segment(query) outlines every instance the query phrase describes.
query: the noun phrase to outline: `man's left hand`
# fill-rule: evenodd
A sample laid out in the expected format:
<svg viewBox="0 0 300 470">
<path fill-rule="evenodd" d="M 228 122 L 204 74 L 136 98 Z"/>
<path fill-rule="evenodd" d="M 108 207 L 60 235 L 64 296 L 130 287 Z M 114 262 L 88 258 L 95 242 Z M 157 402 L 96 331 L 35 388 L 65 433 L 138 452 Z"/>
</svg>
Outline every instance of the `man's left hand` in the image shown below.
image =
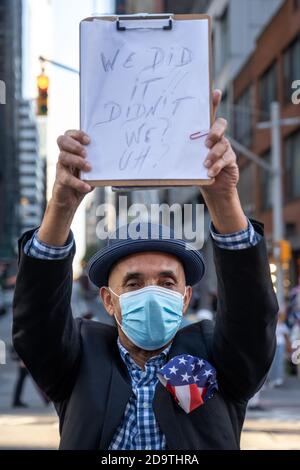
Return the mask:
<svg viewBox="0 0 300 470">
<path fill-rule="evenodd" d="M 225 133 L 227 126 L 226 120 L 222 118 L 216 118 L 216 112 L 221 100 L 222 94 L 218 89 L 213 92 L 213 117 L 214 123 L 206 139 L 206 143 L 210 150 L 204 163 L 209 172 L 208 175 L 215 179 L 211 185 L 201 186 L 200 189 L 210 214 L 214 226 L 217 231 L 222 234 L 228 234 L 246 229 L 248 225 L 247 219 L 242 209 L 237 190 L 237 185 L 239 178 L 239 171 L 236 159 L 236 155 L 231 146 L 229 140 L 225 138 Z"/>
<path fill-rule="evenodd" d="M 236 155 L 231 146 L 230 142 L 225 136 L 225 132 L 227 128 L 227 121 L 222 118 L 216 118 L 217 109 L 221 101 L 222 95 L 221 90 L 215 90 L 213 93 L 213 117 L 214 121 L 206 140 L 206 144 L 209 149 L 209 152 L 205 161 L 204 164 L 208 171 L 208 176 L 216 178 L 213 184 L 208 186 L 203 186 L 201 190 L 204 196 L 212 194 L 216 196 L 219 194 L 229 194 L 235 190 L 239 179 L 239 170 L 236 161 Z"/>
</svg>

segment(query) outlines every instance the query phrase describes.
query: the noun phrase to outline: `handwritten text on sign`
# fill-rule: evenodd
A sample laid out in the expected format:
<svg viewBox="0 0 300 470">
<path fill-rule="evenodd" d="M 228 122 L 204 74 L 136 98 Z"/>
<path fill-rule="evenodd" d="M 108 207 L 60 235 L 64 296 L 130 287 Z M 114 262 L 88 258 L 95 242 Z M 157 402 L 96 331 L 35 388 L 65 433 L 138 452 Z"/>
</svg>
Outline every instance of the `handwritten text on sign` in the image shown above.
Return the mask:
<svg viewBox="0 0 300 470">
<path fill-rule="evenodd" d="M 207 27 L 202 31 L 203 22 L 180 21 L 172 31 L 145 30 L 117 32 L 113 23 L 105 21 L 83 22 L 88 25 L 89 32 L 82 33 L 81 54 L 81 117 L 82 128 L 92 137 L 88 150 L 88 158 L 92 164 L 93 172 L 88 175 L 88 179 L 163 179 L 208 178 L 202 163 L 207 153 L 204 142 L 193 142 L 188 137 L 194 132 L 209 129 L 209 92 Z M 201 37 L 206 39 L 206 47 L 201 48 Z"/>
</svg>

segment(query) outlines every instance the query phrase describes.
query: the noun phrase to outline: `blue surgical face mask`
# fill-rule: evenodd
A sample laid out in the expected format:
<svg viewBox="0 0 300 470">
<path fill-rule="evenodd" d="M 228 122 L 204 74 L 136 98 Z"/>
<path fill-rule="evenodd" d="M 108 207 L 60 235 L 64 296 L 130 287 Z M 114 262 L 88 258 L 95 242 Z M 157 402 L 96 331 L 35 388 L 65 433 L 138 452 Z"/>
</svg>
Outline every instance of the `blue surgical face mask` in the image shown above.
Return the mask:
<svg viewBox="0 0 300 470">
<path fill-rule="evenodd" d="M 161 348 L 169 342 L 174 337 L 180 326 L 182 320 L 183 308 L 183 295 L 177 292 L 168 289 L 153 285 L 136 290 L 131 292 L 127 292 L 118 296 L 109 288 L 111 292 L 119 298 L 122 317 L 122 324 L 120 324 L 115 316 L 117 322 L 124 333 L 132 343 L 141 348 L 147 350 L 156 350 Z"/>
</svg>

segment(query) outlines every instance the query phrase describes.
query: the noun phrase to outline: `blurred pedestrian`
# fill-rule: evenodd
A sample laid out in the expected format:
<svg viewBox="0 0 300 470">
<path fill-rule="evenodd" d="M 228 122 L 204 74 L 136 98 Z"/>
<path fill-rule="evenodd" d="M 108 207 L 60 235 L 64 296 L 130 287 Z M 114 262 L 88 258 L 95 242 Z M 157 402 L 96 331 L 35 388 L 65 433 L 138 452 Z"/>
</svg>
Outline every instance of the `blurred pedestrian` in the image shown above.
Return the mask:
<svg viewBox="0 0 300 470">
<path fill-rule="evenodd" d="M 30 375 L 25 365 L 18 355 L 12 345 L 11 350 L 11 358 L 16 362 L 17 366 L 17 377 L 14 388 L 13 393 L 12 407 L 27 408 L 28 404 L 23 401 L 22 398 L 23 397 L 25 381 L 26 377 Z M 50 403 L 50 401 L 46 394 L 37 386 L 35 382 L 33 382 L 36 388 L 39 395 L 46 406 Z"/>
<path fill-rule="evenodd" d="M 293 326 L 291 330 L 290 339 L 292 351 L 293 351 L 297 348 L 300 343 L 300 311 L 297 316 L 296 314 L 295 320 Z M 292 362 L 295 367 L 296 374 L 300 379 L 300 363 L 298 362 Z"/>
<path fill-rule="evenodd" d="M 73 281 L 72 291 L 71 304 L 73 316 L 75 318 L 85 318 L 87 314 L 91 313 L 88 305 L 87 300 L 85 297 L 85 293 L 83 289 L 82 284 L 79 277 Z"/>
<path fill-rule="evenodd" d="M 284 384 L 285 376 L 285 367 L 286 353 L 291 351 L 291 348 L 289 334 L 289 330 L 285 322 L 286 320 L 286 312 L 283 310 L 279 312 L 278 321 L 276 329 L 276 350 L 275 355 L 269 375 L 269 385 L 276 387 L 282 386 Z"/>
<path fill-rule="evenodd" d="M 74 318 L 81 318 L 88 319 L 115 326 L 114 318 L 110 317 L 105 310 L 98 294 L 98 290 L 89 280 L 86 270 L 86 264 L 84 260 L 81 260 L 81 266 L 82 270 L 80 275 L 73 281 L 71 301 L 72 314 Z"/>
<path fill-rule="evenodd" d="M 202 321 L 204 320 L 213 321 L 213 314 L 209 309 L 201 308 L 196 313 L 197 322 L 198 321 Z"/>
<path fill-rule="evenodd" d="M 289 310 L 290 314 L 290 322 L 292 327 L 296 321 L 297 323 L 297 319 L 300 318 L 300 277 L 299 275 L 298 281 L 298 285 L 292 288 L 292 289 L 290 293 L 290 306 Z"/>
<path fill-rule="evenodd" d="M 218 303 L 218 299 L 216 291 L 211 291 L 209 295 L 210 307 L 210 308 L 212 312 L 214 317 L 217 313 Z"/>
<path fill-rule="evenodd" d="M 261 390 L 260 390 L 249 400 L 248 404 L 247 409 L 253 411 L 266 411 L 266 408 L 262 405 L 261 398 Z"/>
<path fill-rule="evenodd" d="M 217 305 L 217 298 L 215 293 L 211 292 L 209 295 L 209 303 L 207 307 L 207 308 L 202 307 L 201 304 L 201 299 L 198 299 L 198 301 L 196 305 L 196 311 L 195 315 L 197 321 L 201 321 L 205 320 L 214 321 Z"/>
<path fill-rule="evenodd" d="M 23 362 L 19 360 L 18 363 L 19 361 L 17 372 L 17 378 L 14 389 L 12 406 L 15 407 L 28 407 L 28 405 L 22 401 L 22 398 L 25 380 L 29 373 L 28 372 Z"/>
</svg>

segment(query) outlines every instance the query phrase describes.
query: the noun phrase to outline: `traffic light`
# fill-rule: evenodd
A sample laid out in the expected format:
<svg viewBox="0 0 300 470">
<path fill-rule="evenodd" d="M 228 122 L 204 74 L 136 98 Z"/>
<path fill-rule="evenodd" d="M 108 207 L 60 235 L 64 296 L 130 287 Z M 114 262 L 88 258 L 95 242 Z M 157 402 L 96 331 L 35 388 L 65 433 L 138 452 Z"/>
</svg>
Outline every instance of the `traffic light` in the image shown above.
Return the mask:
<svg viewBox="0 0 300 470">
<path fill-rule="evenodd" d="M 292 254 L 291 245 L 289 241 L 285 240 L 281 240 L 279 241 L 280 253 L 280 259 L 281 263 L 288 263 L 291 259 Z"/>
<path fill-rule="evenodd" d="M 41 73 L 37 78 L 38 95 L 37 100 L 37 115 L 40 116 L 47 116 L 48 112 L 48 94 L 49 78 L 44 74 L 44 70 L 43 69 Z"/>
</svg>

